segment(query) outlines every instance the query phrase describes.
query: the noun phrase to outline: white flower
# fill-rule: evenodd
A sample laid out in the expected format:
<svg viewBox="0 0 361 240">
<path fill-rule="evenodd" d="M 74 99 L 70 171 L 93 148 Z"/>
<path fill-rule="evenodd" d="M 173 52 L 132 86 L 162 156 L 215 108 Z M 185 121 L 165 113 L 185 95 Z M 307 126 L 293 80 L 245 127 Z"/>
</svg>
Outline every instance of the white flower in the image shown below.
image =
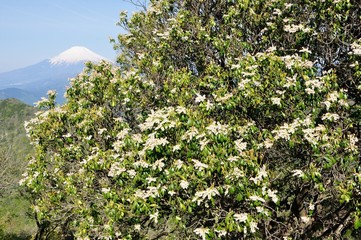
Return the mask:
<svg viewBox="0 0 361 240">
<path fill-rule="evenodd" d="M 149 196 L 145 190 L 137 189 L 134 195 L 135 197 L 143 199 L 147 199 Z"/>
<path fill-rule="evenodd" d="M 338 101 L 339 105 L 341 106 L 348 107 L 349 105 L 349 104 L 346 100 L 342 99 L 341 99 L 339 100 Z"/>
<path fill-rule="evenodd" d="M 292 78 L 290 77 L 286 77 L 286 81 L 287 81 L 285 85 L 284 86 L 284 87 L 289 88 L 292 86 L 296 86 L 297 78 L 297 74 L 295 74 Z"/>
<path fill-rule="evenodd" d="M 339 93 L 336 91 L 335 91 L 331 93 L 327 96 L 327 100 L 331 102 L 336 102 L 338 99 Z"/>
<path fill-rule="evenodd" d="M 278 15 L 278 16 L 282 14 L 282 11 L 279 9 L 275 8 L 273 12 L 274 15 Z"/>
<path fill-rule="evenodd" d="M 208 166 L 208 165 L 201 162 L 195 159 L 192 159 L 192 161 L 194 164 L 194 168 L 198 170 L 202 170 L 209 167 Z"/>
<path fill-rule="evenodd" d="M 303 52 L 311 54 L 312 53 L 308 48 L 302 47 L 303 48 L 299 51 L 302 52 Z"/>
<path fill-rule="evenodd" d="M 102 187 L 101 192 L 105 193 L 109 193 L 110 192 L 110 188 L 103 188 Z"/>
<path fill-rule="evenodd" d="M 361 45 L 356 43 L 357 42 L 355 42 L 351 44 L 352 54 L 357 55 L 361 55 Z"/>
<path fill-rule="evenodd" d="M 220 134 L 226 135 L 228 131 L 228 125 L 223 125 L 218 122 L 212 122 L 212 124 L 211 124 L 207 127 L 205 128 L 209 131 L 215 135 Z"/>
<path fill-rule="evenodd" d="M 256 184 L 259 184 L 257 183 L 261 182 L 262 179 L 267 176 L 267 172 L 265 168 L 265 165 L 263 165 L 262 168 L 261 167 L 256 177 L 252 177 L 251 176 L 250 181 L 252 181 Z"/>
<path fill-rule="evenodd" d="M 249 199 L 253 201 L 259 201 L 264 203 L 265 202 L 266 202 L 264 199 L 258 196 L 250 196 Z"/>
<path fill-rule="evenodd" d="M 28 179 L 26 175 L 25 177 L 21 179 L 18 183 L 21 187 Z"/>
<path fill-rule="evenodd" d="M 302 177 L 304 176 L 304 172 L 301 170 L 297 169 L 292 171 L 293 175 L 294 176 L 303 178 Z"/>
<path fill-rule="evenodd" d="M 152 168 L 154 170 L 159 169 L 157 170 L 161 171 L 165 165 L 163 161 L 165 160 L 163 159 L 164 158 L 160 159 L 154 162 Z"/>
<path fill-rule="evenodd" d="M 309 206 L 309 210 L 312 211 L 315 209 L 315 205 L 310 203 Z"/>
<path fill-rule="evenodd" d="M 241 213 L 239 214 L 234 214 L 233 218 L 234 216 L 234 219 L 238 222 L 242 222 L 240 223 L 245 222 L 246 222 L 248 218 L 248 214 L 246 213 Z"/>
<path fill-rule="evenodd" d="M 175 111 L 179 114 L 182 114 L 180 113 L 186 114 L 186 108 L 185 108 L 181 106 L 177 106 Z"/>
<path fill-rule="evenodd" d="M 205 106 L 207 111 L 211 110 L 213 107 L 215 105 L 208 100 L 207 101 Z"/>
<path fill-rule="evenodd" d="M 160 146 L 164 146 L 168 144 L 169 143 L 167 139 L 168 138 L 158 138 L 154 137 L 154 134 L 150 134 L 148 139 L 146 141 L 144 145 L 144 151 L 149 150 L 153 150 L 155 147 Z"/>
<path fill-rule="evenodd" d="M 197 96 L 195 100 L 196 103 L 201 102 L 202 102 L 206 99 L 205 95 L 196 94 Z"/>
<path fill-rule="evenodd" d="M 258 213 L 263 213 L 261 214 L 269 215 L 269 213 L 265 208 L 261 206 L 257 206 L 256 209 Z"/>
<path fill-rule="evenodd" d="M 281 99 L 279 98 L 274 98 L 276 97 L 272 98 L 271 97 L 272 104 L 277 105 L 281 105 Z"/>
<path fill-rule="evenodd" d="M 108 176 L 111 177 L 116 177 L 120 175 L 122 173 L 126 171 L 126 169 L 120 167 L 120 163 L 118 162 L 116 162 L 112 164 L 108 173 Z"/>
<path fill-rule="evenodd" d="M 227 160 L 231 162 L 234 162 L 238 160 L 240 158 L 236 156 L 230 156 Z"/>
<path fill-rule="evenodd" d="M 246 84 L 250 82 L 250 80 L 248 79 L 242 79 L 238 84 L 238 88 L 242 90 L 245 88 Z"/>
<path fill-rule="evenodd" d="M 150 214 L 150 220 L 152 220 L 156 223 L 158 223 L 158 218 L 159 212 L 158 211 L 153 214 Z"/>
<path fill-rule="evenodd" d="M 315 90 L 312 88 L 306 88 L 305 90 L 308 95 L 315 94 Z"/>
<path fill-rule="evenodd" d="M 178 145 L 173 146 L 173 151 L 172 149 L 173 152 L 177 151 L 181 149 L 181 147 L 178 143 Z"/>
<path fill-rule="evenodd" d="M 184 180 L 181 180 L 180 185 L 183 189 L 187 189 L 189 185 L 189 182 Z"/>
<path fill-rule="evenodd" d="M 257 73 L 253 72 L 242 72 L 242 75 L 245 77 L 251 77 L 255 75 Z"/>
<path fill-rule="evenodd" d="M 219 191 L 215 188 L 214 187 L 210 187 L 203 191 L 199 191 L 195 193 L 195 197 L 191 200 L 194 202 L 197 201 L 197 205 L 199 205 L 202 201 L 206 199 L 210 200 L 211 198 L 215 196 L 220 195 Z"/>
<path fill-rule="evenodd" d="M 256 231 L 257 229 L 258 231 L 257 223 L 253 221 L 251 221 L 250 224 L 250 231 L 251 233 L 255 233 Z"/>
<path fill-rule="evenodd" d="M 98 130 L 98 134 L 100 134 L 100 135 L 104 132 L 108 130 L 106 128 L 102 128 Z"/>
<path fill-rule="evenodd" d="M 113 117 L 114 121 L 119 122 L 124 122 L 124 119 L 121 117 L 116 117 L 118 118 L 114 118 Z"/>
<path fill-rule="evenodd" d="M 242 66 L 239 64 L 232 64 L 231 67 L 232 71 L 234 69 L 238 69 Z"/>
<path fill-rule="evenodd" d="M 195 127 L 192 126 L 181 138 L 181 140 L 187 140 L 189 142 L 196 136 L 197 136 L 199 132 L 198 131 Z"/>
<path fill-rule="evenodd" d="M 310 128 L 306 129 L 304 129 L 302 130 L 304 134 L 304 137 L 306 140 L 314 145 L 317 145 L 319 136 L 318 138 L 316 131 L 314 130 L 316 129 Z"/>
<path fill-rule="evenodd" d="M 117 137 L 118 140 L 124 139 L 124 137 L 128 135 L 128 134 L 131 129 L 130 128 L 126 128 L 124 129 L 118 133 L 116 137 Z"/>
<path fill-rule="evenodd" d="M 204 138 L 205 137 L 205 133 L 201 133 L 203 134 L 199 134 L 194 138 L 199 139 Z"/>
<path fill-rule="evenodd" d="M 149 164 L 143 160 L 139 160 L 139 161 L 133 163 L 133 166 L 136 168 L 142 167 L 143 168 L 148 168 L 149 166 Z"/>
<path fill-rule="evenodd" d="M 156 182 L 157 179 L 152 177 L 150 177 L 146 178 L 146 179 L 148 183 L 149 184 L 153 182 Z"/>
<path fill-rule="evenodd" d="M 218 237 L 222 237 L 227 235 L 227 231 L 225 230 L 215 230 L 216 234 L 217 232 Z"/>
<path fill-rule="evenodd" d="M 47 93 L 47 95 L 55 95 L 56 94 L 56 90 L 48 90 Z"/>
<path fill-rule="evenodd" d="M 179 160 L 177 160 L 173 163 L 176 165 L 177 169 L 181 169 L 182 165 L 183 165 L 183 161 Z"/>
<path fill-rule="evenodd" d="M 328 113 L 324 114 L 321 118 L 323 120 L 336 121 L 341 118 L 340 117 L 338 114 L 334 113 Z"/>
<path fill-rule="evenodd" d="M 329 109 L 331 105 L 331 102 L 329 101 L 323 101 L 325 102 L 321 102 L 326 106 L 326 110 L 330 110 Z"/>
<path fill-rule="evenodd" d="M 135 226 L 134 224 L 134 230 L 138 231 L 138 233 L 141 229 L 141 225 L 140 224 L 136 224 Z"/>
<path fill-rule="evenodd" d="M 68 133 L 62 136 L 65 138 L 70 138 L 72 135 L 70 133 Z"/>
<path fill-rule="evenodd" d="M 281 139 L 290 140 L 290 134 L 287 129 L 280 129 L 278 130 L 273 130 L 272 133 L 276 134 L 274 138 L 275 138 L 275 140 Z"/>
<path fill-rule="evenodd" d="M 279 199 L 277 195 L 276 194 L 277 190 L 273 191 L 269 189 L 267 191 L 267 195 L 271 198 L 274 203 L 277 203 Z"/>
<path fill-rule="evenodd" d="M 207 234 L 209 233 L 209 229 L 207 228 L 196 228 L 194 231 L 194 233 L 201 237 L 203 239 L 201 240 L 206 240 L 206 234 Z"/>
<path fill-rule="evenodd" d="M 314 90 L 314 88 L 318 88 L 318 89 L 322 87 L 324 84 L 324 82 L 319 78 L 315 78 L 317 79 L 307 80 L 305 83 L 305 84 L 307 87 L 311 87 L 312 90 Z"/>
<path fill-rule="evenodd" d="M 348 136 L 349 141 L 349 145 L 346 149 L 346 150 L 356 152 L 358 151 L 357 142 L 360 140 L 353 134 L 352 134 Z"/>
<path fill-rule="evenodd" d="M 284 26 L 284 30 L 285 32 L 294 33 L 298 31 L 299 31 L 299 29 L 298 25 L 290 24 L 292 25 L 286 25 Z"/>
<path fill-rule="evenodd" d="M 278 49 L 274 46 L 272 46 L 267 49 L 266 50 L 267 54 L 268 53 L 274 52 Z"/>
<path fill-rule="evenodd" d="M 284 94 L 286 91 L 285 90 L 281 91 L 282 90 L 276 90 L 276 93 L 279 95 L 284 95 Z"/>
<path fill-rule="evenodd" d="M 225 102 L 234 95 L 231 93 L 227 93 L 229 94 L 226 94 L 222 97 L 218 97 L 217 95 L 216 100 L 216 101 L 221 102 Z"/>
<path fill-rule="evenodd" d="M 258 173 L 257 178 L 261 179 L 267 176 L 267 173 L 265 165 L 263 165 L 260 169 Z"/>
<path fill-rule="evenodd" d="M 136 175 L 136 171 L 132 169 L 130 170 L 128 170 L 127 173 L 128 173 L 130 177 L 134 177 Z"/>
<path fill-rule="evenodd" d="M 301 219 L 302 222 L 306 224 L 308 224 L 311 220 L 311 218 L 307 216 L 302 216 Z"/>
<path fill-rule="evenodd" d="M 200 150 L 202 151 L 209 142 L 209 140 L 207 139 L 203 139 L 199 142 L 200 146 Z"/>
<path fill-rule="evenodd" d="M 243 139 L 238 139 L 240 140 L 236 140 L 235 143 L 234 141 L 236 149 L 240 152 L 244 151 L 247 147 L 247 142 L 243 142 Z"/>
<path fill-rule="evenodd" d="M 244 172 L 237 167 L 234 167 L 232 172 L 233 173 L 229 175 L 231 180 L 232 179 L 234 180 L 245 176 Z"/>
<path fill-rule="evenodd" d="M 263 143 L 265 148 L 268 149 L 272 147 L 273 145 L 272 139 L 271 141 L 268 137 Z"/>
</svg>

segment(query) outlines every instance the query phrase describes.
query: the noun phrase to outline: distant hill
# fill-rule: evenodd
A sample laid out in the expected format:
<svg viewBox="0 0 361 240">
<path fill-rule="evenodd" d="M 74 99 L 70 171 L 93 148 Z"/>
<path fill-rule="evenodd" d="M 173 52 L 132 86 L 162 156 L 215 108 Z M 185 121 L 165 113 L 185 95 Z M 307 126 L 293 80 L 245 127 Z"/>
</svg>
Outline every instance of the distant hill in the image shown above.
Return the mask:
<svg viewBox="0 0 361 240">
<path fill-rule="evenodd" d="M 9 97 L 18 99 L 30 105 L 37 101 L 42 97 L 46 96 L 47 90 L 56 90 L 58 93 L 57 103 L 62 103 L 65 101 L 63 96 L 67 86 L 69 85 L 68 79 L 74 77 L 82 71 L 84 67 L 84 63 L 89 61 L 94 62 L 98 62 L 102 60 L 108 60 L 101 56 L 84 47 L 75 46 L 50 59 L 44 60 L 36 64 L 23 68 L 7 72 L 0 73 L 0 99 L 10 98 Z"/>
<path fill-rule="evenodd" d="M 0 99 L 4 99 L 15 98 L 25 103 L 33 105 L 32 104 L 39 100 L 39 97 L 35 94 L 31 92 L 24 90 L 16 88 L 8 88 L 0 90 Z"/>
</svg>

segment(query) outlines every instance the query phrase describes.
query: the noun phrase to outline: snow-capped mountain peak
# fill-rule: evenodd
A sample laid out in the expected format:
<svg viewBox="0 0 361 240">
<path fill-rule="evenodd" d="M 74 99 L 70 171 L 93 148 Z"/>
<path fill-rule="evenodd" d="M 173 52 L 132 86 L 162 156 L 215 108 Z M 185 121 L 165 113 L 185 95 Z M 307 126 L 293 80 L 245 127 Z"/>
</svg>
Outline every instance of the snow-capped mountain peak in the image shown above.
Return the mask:
<svg viewBox="0 0 361 240">
<path fill-rule="evenodd" d="M 110 61 L 105 58 L 93 52 L 85 47 L 79 46 L 74 46 L 69 49 L 50 59 L 49 62 L 54 65 L 61 64 L 72 64 L 81 62 L 85 62 L 89 61 L 94 62 L 98 62 L 102 60 L 105 60 Z"/>
</svg>

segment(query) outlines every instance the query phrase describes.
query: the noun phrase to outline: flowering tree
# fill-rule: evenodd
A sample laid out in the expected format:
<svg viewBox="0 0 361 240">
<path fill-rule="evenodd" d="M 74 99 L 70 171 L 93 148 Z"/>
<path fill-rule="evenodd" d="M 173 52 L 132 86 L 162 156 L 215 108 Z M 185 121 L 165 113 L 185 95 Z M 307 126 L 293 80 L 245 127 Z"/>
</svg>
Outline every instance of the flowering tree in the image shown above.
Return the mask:
<svg viewBox="0 0 361 240">
<path fill-rule="evenodd" d="M 175 239 L 188 238 L 211 239 L 299 239 L 349 236 L 359 237 L 361 189 L 360 156 L 360 79 L 361 33 L 359 24 L 360 6 L 357 1 L 348 0 L 286 1 L 282 0 L 240 1 L 152 0 L 146 12 L 135 13 L 130 19 L 122 12 L 120 24 L 129 32 L 120 36 L 114 46 L 120 50 L 117 67 L 105 62 L 95 65 L 89 64 L 81 74 L 71 81 L 71 86 L 66 93 L 67 103 L 62 106 L 55 106 L 55 92 L 49 92 L 49 98 L 38 103 L 42 110 L 25 126 L 36 149 L 23 182 L 34 200 L 34 210 L 39 227 L 39 239 L 51 229 L 82 239 Z"/>
</svg>

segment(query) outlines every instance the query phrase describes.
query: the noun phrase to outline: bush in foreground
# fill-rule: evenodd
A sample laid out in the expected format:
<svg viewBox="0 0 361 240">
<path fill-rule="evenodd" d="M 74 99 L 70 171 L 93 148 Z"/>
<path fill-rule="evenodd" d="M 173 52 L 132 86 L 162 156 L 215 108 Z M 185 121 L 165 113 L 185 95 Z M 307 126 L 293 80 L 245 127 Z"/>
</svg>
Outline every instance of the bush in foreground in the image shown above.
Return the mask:
<svg viewBox="0 0 361 240">
<path fill-rule="evenodd" d="M 356 1 L 347 0 L 329 1 L 244 1 L 181 1 L 161 0 L 151 2 L 147 11 L 136 13 L 129 19 L 122 12 L 120 24 L 129 32 L 118 37 L 115 47 L 121 51 L 117 67 L 104 62 L 97 65 L 90 64 L 77 78 L 73 79 L 67 93 L 67 103 L 62 106 L 55 106 L 55 92 L 49 92 L 49 99 L 38 103 L 42 110 L 27 125 L 27 130 L 37 152 L 29 163 L 27 175 L 22 181 L 34 200 L 34 210 L 39 228 L 37 238 L 41 238 L 54 229 L 65 236 L 81 239 L 179 239 L 183 238 L 216 239 L 296 239 L 350 237 L 360 237 L 360 157 L 359 153 L 360 121 L 360 77 L 361 35 L 359 25 L 360 4 Z"/>
</svg>

